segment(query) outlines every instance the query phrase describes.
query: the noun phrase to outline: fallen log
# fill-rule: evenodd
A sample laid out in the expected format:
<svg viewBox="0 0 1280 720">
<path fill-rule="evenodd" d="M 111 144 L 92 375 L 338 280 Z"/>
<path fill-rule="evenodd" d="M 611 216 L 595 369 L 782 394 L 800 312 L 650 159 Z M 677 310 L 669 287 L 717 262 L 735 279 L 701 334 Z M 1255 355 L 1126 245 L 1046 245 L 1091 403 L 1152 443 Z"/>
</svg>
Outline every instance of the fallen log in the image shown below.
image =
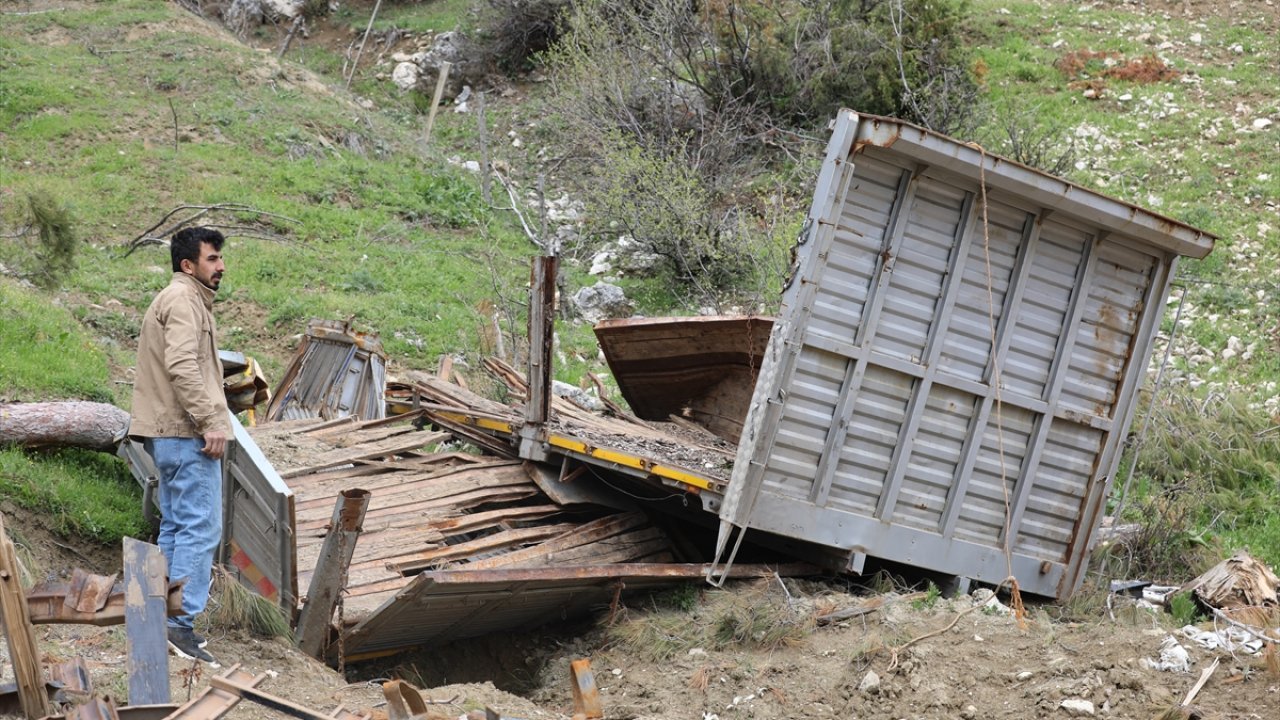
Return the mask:
<svg viewBox="0 0 1280 720">
<path fill-rule="evenodd" d="M 76 447 L 114 453 L 117 444 L 127 432 L 130 417 L 128 412 L 111 404 L 82 401 L 63 401 L 65 402 L 11 403 L 0 404 L 0 446 L 15 445 L 35 449 Z"/>
</svg>

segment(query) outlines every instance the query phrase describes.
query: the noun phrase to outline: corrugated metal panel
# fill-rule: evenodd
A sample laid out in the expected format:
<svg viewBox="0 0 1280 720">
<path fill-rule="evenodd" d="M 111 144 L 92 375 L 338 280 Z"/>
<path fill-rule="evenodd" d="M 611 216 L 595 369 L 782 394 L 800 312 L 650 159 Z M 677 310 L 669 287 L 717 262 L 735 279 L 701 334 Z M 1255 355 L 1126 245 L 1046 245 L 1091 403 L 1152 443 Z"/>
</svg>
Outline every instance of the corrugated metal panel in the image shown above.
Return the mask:
<svg viewBox="0 0 1280 720">
<path fill-rule="evenodd" d="M 850 551 L 888 559 L 989 582 L 1002 582 L 1012 566 L 1024 590 L 1059 597 L 1074 589 L 1145 361 L 1177 250 L 1204 255 L 1212 237 L 893 120 L 843 115 L 837 124 L 810 215 L 813 229 L 800 247 L 796 281 L 789 286 L 761 372 L 723 509 L 719 554 L 725 556 L 732 527 L 753 527 Z"/>
<path fill-rule="evenodd" d="M 265 418 L 270 421 L 316 418 L 330 419 L 350 417 L 366 420 L 385 418 L 385 359 L 377 335 L 355 332 L 346 323 L 312 320 L 300 345 L 267 407 Z"/>
</svg>

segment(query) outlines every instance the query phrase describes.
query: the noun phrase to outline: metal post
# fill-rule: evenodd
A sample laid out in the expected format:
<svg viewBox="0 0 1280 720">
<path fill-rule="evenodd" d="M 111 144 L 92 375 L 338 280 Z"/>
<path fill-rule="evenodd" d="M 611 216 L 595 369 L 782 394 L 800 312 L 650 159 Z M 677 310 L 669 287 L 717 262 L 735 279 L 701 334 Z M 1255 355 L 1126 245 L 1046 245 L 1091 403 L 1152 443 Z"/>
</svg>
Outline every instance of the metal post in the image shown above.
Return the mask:
<svg viewBox="0 0 1280 720">
<path fill-rule="evenodd" d="M 370 491 L 359 489 L 343 490 L 336 503 L 328 534 L 322 547 L 307 595 L 307 600 L 301 611 L 296 632 L 299 649 L 314 657 L 320 657 L 329 634 L 330 620 L 345 584 L 348 569 L 371 497 Z"/>
</svg>

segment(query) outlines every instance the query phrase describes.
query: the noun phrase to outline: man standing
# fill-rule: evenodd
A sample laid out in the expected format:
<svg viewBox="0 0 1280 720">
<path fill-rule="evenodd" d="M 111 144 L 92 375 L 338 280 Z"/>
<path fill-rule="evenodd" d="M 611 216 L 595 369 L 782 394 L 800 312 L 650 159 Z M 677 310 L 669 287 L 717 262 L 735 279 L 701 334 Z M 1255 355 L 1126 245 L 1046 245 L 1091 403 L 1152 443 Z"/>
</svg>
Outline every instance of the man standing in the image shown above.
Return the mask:
<svg viewBox="0 0 1280 720">
<path fill-rule="evenodd" d="M 231 430 L 228 410 L 222 388 L 222 368 L 216 345 L 212 304 L 225 268 L 221 251 L 225 237 L 215 229 L 196 227 L 181 230 L 172 237 L 170 248 L 173 275 L 168 286 L 158 293 L 144 316 L 139 337 L 130 436 L 141 439 L 159 471 L 159 502 L 162 516 L 158 544 L 167 561 L 170 579 L 187 579 L 182 594 L 182 614 L 168 619 L 168 640 L 172 650 L 184 657 L 214 664 L 214 657 L 203 648 L 204 639 L 194 632 L 194 617 L 205 609 L 209 597 L 212 564 L 222 536 L 222 459 Z"/>
</svg>

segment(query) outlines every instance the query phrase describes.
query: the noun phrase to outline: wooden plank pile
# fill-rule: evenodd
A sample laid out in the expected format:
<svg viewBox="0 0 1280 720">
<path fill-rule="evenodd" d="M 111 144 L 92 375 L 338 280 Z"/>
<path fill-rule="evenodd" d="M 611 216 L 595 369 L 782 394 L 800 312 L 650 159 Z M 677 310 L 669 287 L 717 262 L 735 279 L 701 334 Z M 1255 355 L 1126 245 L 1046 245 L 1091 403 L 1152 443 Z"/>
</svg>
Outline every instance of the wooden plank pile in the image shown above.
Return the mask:
<svg viewBox="0 0 1280 720">
<path fill-rule="evenodd" d="M 311 583 L 340 493 L 357 489 L 369 492 L 369 502 L 344 585 L 342 618 L 351 623 L 373 612 L 424 570 L 672 561 L 671 545 L 641 512 L 620 512 L 594 505 L 562 505 L 552 501 L 534 481 L 540 471 L 532 462 L 461 452 L 450 434 L 421 429 L 420 410 L 386 420 L 270 423 L 251 430 L 254 439 L 295 493 L 298 584 L 305 589 Z"/>
</svg>

